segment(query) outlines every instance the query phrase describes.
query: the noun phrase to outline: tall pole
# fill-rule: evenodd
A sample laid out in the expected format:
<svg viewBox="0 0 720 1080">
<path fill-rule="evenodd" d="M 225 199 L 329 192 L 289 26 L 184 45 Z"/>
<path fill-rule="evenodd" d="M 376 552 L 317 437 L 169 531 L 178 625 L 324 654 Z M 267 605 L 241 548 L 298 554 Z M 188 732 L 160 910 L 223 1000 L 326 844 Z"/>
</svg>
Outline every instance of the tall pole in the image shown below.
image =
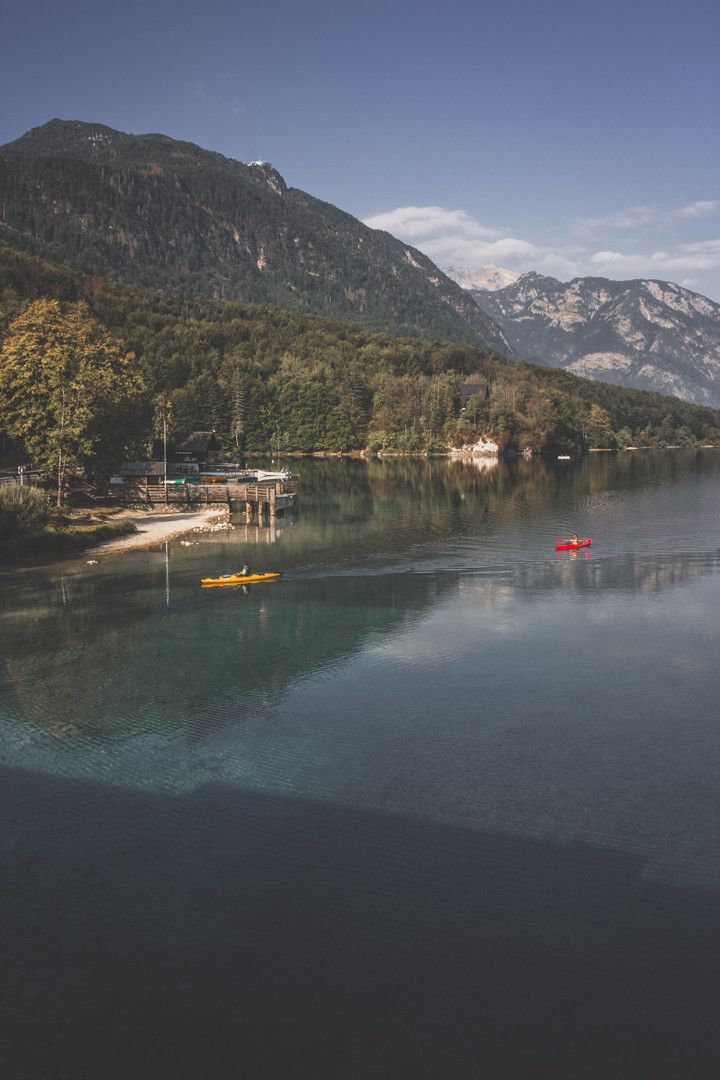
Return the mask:
<svg viewBox="0 0 720 1080">
<path fill-rule="evenodd" d="M 167 418 L 164 413 L 163 420 L 163 431 L 164 453 L 164 485 L 165 503 L 167 503 Z"/>
</svg>

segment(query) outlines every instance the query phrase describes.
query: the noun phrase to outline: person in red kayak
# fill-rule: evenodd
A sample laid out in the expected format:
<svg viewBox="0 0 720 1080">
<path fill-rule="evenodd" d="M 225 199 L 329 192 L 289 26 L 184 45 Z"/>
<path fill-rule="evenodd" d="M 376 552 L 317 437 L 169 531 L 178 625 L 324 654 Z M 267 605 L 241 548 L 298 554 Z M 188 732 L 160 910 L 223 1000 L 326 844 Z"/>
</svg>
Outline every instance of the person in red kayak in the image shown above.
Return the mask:
<svg viewBox="0 0 720 1080">
<path fill-rule="evenodd" d="M 579 536 L 575 533 L 574 533 L 567 542 L 573 544 L 579 544 L 580 540 Z"/>
</svg>

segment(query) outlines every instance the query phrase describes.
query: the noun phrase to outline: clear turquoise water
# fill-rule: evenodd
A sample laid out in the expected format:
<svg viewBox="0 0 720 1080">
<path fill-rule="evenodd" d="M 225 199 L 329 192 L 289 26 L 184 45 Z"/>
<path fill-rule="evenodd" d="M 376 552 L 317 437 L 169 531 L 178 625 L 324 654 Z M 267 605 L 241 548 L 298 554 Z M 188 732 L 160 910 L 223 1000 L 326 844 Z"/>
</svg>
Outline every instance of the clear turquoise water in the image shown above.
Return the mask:
<svg viewBox="0 0 720 1080">
<path fill-rule="evenodd" d="M 0 1064 L 23 1076 L 634 1076 L 716 1076 L 715 971 L 719 936 L 720 453 L 708 451 L 596 455 L 579 462 L 523 463 L 484 470 L 448 462 L 301 462 L 300 513 L 270 529 L 243 526 L 184 545 L 0 576 L 0 732 L 5 978 Z M 199 590 L 199 577 L 230 571 L 247 558 L 254 570 L 284 569 L 282 582 L 240 590 Z M 590 552 L 555 554 L 554 537 L 574 531 L 594 538 Z"/>
</svg>

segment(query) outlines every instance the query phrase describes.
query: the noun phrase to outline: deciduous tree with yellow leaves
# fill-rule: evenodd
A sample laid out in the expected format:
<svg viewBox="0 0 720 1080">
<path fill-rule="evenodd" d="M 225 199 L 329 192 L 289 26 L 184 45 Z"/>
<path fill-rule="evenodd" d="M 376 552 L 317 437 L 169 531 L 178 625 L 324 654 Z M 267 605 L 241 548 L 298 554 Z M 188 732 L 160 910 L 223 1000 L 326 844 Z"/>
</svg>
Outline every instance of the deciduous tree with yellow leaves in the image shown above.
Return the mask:
<svg viewBox="0 0 720 1080">
<path fill-rule="evenodd" d="M 89 313 L 86 303 L 63 304 L 56 300 L 34 301 L 11 323 L 0 350 L 0 422 L 12 437 L 21 440 L 33 460 L 57 475 L 57 504 L 62 506 L 68 469 L 75 464 L 87 464 L 104 448 L 127 441 L 132 411 L 143 400 L 145 389 L 134 353 L 128 351 Z"/>
</svg>

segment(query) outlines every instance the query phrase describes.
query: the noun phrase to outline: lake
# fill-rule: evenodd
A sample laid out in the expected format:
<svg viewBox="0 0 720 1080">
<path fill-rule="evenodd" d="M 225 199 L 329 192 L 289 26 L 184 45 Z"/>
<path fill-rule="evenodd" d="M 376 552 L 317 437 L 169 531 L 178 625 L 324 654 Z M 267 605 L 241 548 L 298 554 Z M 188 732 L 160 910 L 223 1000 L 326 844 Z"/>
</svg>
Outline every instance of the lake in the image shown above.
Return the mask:
<svg viewBox="0 0 720 1080">
<path fill-rule="evenodd" d="M 720 942 L 720 450 L 595 454 L 572 462 L 300 461 L 298 514 L 269 526 L 245 525 L 142 552 L 0 575 L 1 1014 L 0 1069 L 4 1078 L 217 1077 L 598 1077 L 708 1077 L 720 1075 L 717 1015 Z M 255 571 L 283 569 L 282 581 L 240 589 L 199 589 L 199 577 L 233 571 L 246 559 Z M 555 553 L 554 538 L 574 532 L 594 538 L 588 551 Z"/>
</svg>

